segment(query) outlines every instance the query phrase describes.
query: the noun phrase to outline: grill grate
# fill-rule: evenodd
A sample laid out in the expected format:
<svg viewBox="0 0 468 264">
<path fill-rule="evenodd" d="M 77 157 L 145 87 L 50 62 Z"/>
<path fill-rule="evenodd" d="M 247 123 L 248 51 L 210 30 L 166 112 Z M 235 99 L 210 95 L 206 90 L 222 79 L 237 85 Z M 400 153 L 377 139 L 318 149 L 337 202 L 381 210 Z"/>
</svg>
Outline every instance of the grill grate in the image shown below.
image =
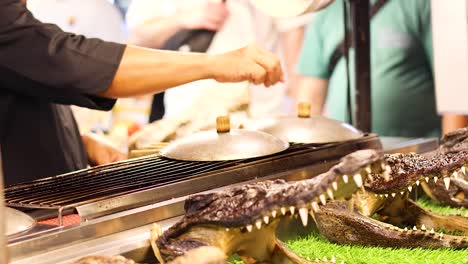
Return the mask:
<svg viewBox="0 0 468 264">
<path fill-rule="evenodd" d="M 201 176 L 239 166 L 243 166 L 268 157 L 231 161 L 198 162 L 170 160 L 157 155 L 145 157 L 97 167 L 92 168 L 22 184 L 11 186 L 5 189 L 6 204 L 15 207 L 38 208 L 58 209 L 68 207 L 89 201 L 95 201 L 157 187 Z M 281 153 L 270 156 L 274 158 L 306 149 L 315 149 L 315 145 L 299 144 L 292 144 L 289 149 Z"/>
</svg>

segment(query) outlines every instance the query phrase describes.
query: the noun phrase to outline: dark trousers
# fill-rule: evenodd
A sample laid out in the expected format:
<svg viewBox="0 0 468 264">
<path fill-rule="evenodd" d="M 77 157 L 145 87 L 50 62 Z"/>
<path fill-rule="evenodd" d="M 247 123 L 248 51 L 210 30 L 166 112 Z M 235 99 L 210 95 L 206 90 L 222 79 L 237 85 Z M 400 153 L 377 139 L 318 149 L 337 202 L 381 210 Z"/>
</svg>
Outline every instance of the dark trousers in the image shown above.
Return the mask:
<svg viewBox="0 0 468 264">
<path fill-rule="evenodd" d="M 164 101 L 164 92 L 160 92 L 162 93 L 155 94 L 153 97 L 153 98 L 150 115 L 149 118 L 149 122 L 153 122 L 159 120 L 163 118 L 165 112 Z"/>
</svg>

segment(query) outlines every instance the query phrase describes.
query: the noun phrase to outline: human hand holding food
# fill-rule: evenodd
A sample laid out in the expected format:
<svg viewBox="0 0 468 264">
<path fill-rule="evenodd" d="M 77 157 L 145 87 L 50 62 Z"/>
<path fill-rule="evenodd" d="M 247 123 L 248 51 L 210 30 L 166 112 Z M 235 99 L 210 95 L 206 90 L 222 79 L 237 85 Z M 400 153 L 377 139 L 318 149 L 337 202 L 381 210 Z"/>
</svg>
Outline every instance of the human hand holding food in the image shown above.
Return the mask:
<svg viewBox="0 0 468 264">
<path fill-rule="evenodd" d="M 213 78 L 220 82 L 232 82 L 249 81 L 255 84 L 263 84 L 268 87 L 278 82 L 283 81 L 283 71 L 279 59 L 273 54 L 261 48 L 254 44 L 250 45 L 240 49 L 219 55 L 213 55 Z"/>
<path fill-rule="evenodd" d="M 127 158 L 127 155 L 119 150 L 104 138 L 100 135 L 91 133 L 88 133 L 81 136 L 91 165 L 102 165 L 123 160 Z"/>
</svg>

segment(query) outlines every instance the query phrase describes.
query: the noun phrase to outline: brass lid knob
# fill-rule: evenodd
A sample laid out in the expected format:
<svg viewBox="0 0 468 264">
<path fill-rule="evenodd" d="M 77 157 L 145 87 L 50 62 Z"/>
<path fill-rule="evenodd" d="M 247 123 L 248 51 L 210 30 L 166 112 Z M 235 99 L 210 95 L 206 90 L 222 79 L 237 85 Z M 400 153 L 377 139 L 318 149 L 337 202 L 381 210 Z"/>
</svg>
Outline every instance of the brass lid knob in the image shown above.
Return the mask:
<svg viewBox="0 0 468 264">
<path fill-rule="evenodd" d="M 227 116 L 220 116 L 222 117 L 217 117 L 216 122 L 216 128 L 218 133 L 226 133 L 230 132 L 230 118 Z"/>
<path fill-rule="evenodd" d="M 305 103 L 303 102 L 298 104 L 298 117 L 303 118 L 309 118 L 311 115 L 311 107 L 310 103 Z"/>
</svg>

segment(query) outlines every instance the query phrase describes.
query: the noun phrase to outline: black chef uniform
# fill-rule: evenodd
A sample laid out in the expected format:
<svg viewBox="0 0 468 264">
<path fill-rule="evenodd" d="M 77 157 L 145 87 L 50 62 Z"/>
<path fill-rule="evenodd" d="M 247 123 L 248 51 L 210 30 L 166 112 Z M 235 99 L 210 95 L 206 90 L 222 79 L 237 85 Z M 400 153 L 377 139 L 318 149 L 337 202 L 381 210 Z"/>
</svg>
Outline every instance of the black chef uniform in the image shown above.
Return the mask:
<svg viewBox="0 0 468 264">
<path fill-rule="evenodd" d="M 75 120 L 68 105 L 72 104 L 95 109 L 110 110 L 116 101 L 92 96 L 104 91 L 110 86 L 126 46 L 94 39 L 87 39 L 82 36 L 65 33 L 53 24 L 44 24 L 36 20 L 28 10 L 17 0 L 0 0 L 0 142 L 6 185 L 33 180 L 39 178 L 56 175 L 87 167 L 87 158 Z"/>
</svg>

